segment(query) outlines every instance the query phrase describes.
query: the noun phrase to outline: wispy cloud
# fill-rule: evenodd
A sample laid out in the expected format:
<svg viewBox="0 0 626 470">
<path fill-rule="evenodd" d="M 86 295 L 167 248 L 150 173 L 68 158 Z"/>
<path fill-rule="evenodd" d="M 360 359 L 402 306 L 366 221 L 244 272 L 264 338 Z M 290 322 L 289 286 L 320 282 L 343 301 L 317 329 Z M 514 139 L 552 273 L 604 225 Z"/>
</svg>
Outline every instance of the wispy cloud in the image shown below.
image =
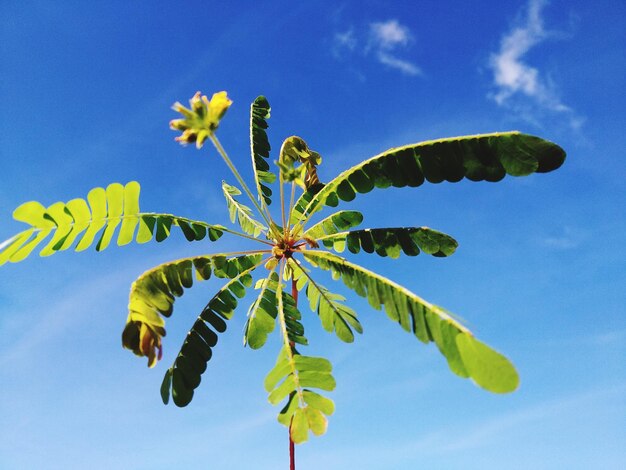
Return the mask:
<svg viewBox="0 0 626 470">
<path fill-rule="evenodd" d="M 546 247 L 558 250 L 568 250 L 577 248 L 584 242 L 587 237 L 587 233 L 585 231 L 567 226 L 564 226 L 560 235 L 546 236 L 539 239 L 539 243 Z"/>
<path fill-rule="evenodd" d="M 398 70 L 407 75 L 419 75 L 423 72 L 416 66 L 408 61 L 397 58 L 392 55 L 385 52 L 379 51 L 377 55 L 379 62 L 390 67 Z"/>
<path fill-rule="evenodd" d="M 385 22 L 376 22 L 370 24 L 370 37 L 375 46 L 383 50 L 392 50 L 398 46 L 406 46 L 412 39 L 410 32 L 406 27 L 402 25 L 396 20 L 389 20 Z"/>
<path fill-rule="evenodd" d="M 571 127 L 578 128 L 582 125 L 583 120 L 575 114 L 572 108 L 563 103 L 559 97 L 554 84 L 550 79 L 545 77 L 537 68 L 530 65 L 525 61 L 526 55 L 535 47 L 554 35 L 545 29 L 541 11 L 549 3 L 545 0 L 529 0 L 523 20 L 507 34 L 503 36 L 500 45 L 500 50 L 490 56 L 489 65 L 493 72 L 493 78 L 496 92 L 489 95 L 498 105 L 511 107 L 522 114 L 528 114 L 528 106 L 532 105 L 556 113 L 563 113 L 568 115 Z"/>
<path fill-rule="evenodd" d="M 445 426 L 417 436 L 399 440 L 391 445 L 380 446 L 370 443 L 365 446 L 353 446 L 349 455 L 356 456 L 362 461 L 370 461 L 385 462 L 389 467 L 409 461 L 429 461 L 432 456 L 443 455 L 454 456 L 474 450 L 488 447 L 504 436 L 514 439 L 518 436 L 528 435 L 552 423 L 559 423 L 579 414 L 581 410 L 592 410 L 598 413 L 615 414 L 620 412 L 620 400 L 626 390 L 626 383 L 622 382 L 610 387 L 604 387 L 561 396 L 508 412 L 493 415 L 477 422 L 462 423 L 452 426 Z M 341 455 L 320 453 L 315 456 L 317 460 L 334 462 L 341 465 Z M 517 464 L 517 468 L 535 468 Z"/>
<path fill-rule="evenodd" d="M 336 57 L 340 56 L 342 51 L 346 51 L 353 52 L 357 45 L 357 40 L 355 36 L 354 30 L 355 29 L 351 28 L 343 32 L 335 33 L 333 42 L 334 44 L 333 53 Z"/>
<path fill-rule="evenodd" d="M 394 19 L 383 22 L 373 22 L 368 25 L 366 34 L 358 35 L 353 27 L 335 34 L 333 40 L 333 55 L 339 59 L 345 57 L 348 53 L 361 52 L 365 57 L 371 53 L 379 63 L 409 76 L 422 75 L 421 69 L 413 63 L 398 56 L 398 51 L 408 47 L 415 41 L 409 29 Z"/>
<path fill-rule="evenodd" d="M 74 287 L 63 293 L 56 293 L 57 300 L 53 302 L 47 299 L 39 306 L 32 309 L 41 313 L 37 314 L 37 321 L 33 323 L 25 311 L 24 320 L 29 326 L 24 334 L 15 337 L 11 336 L 4 342 L 0 344 L 0 366 L 4 366 L 22 359 L 35 357 L 32 352 L 45 349 L 49 341 L 70 327 L 73 323 L 85 321 L 84 312 L 94 311 L 103 298 L 111 295 L 118 290 L 126 288 L 124 275 L 133 276 L 130 274 L 117 272 L 106 275 L 98 276 Z M 136 273 L 137 269 L 131 272 Z"/>
</svg>

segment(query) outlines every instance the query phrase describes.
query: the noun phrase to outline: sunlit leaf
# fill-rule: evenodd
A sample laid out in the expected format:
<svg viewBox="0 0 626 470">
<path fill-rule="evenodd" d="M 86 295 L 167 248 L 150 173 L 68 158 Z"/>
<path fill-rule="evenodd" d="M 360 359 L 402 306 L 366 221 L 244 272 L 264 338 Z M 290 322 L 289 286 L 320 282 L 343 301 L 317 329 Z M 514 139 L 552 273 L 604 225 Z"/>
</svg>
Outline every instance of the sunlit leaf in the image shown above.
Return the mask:
<svg viewBox="0 0 626 470">
<path fill-rule="evenodd" d="M 504 393 L 514 390 L 517 385 L 517 373 L 508 359 L 472 337 L 468 329 L 462 325 L 443 309 L 422 299 L 405 288 L 377 274 L 329 252 L 309 251 L 304 253 L 304 257 L 316 266 L 332 272 L 334 277 L 342 279 L 347 287 L 353 290 L 359 295 L 368 299 L 371 306 L 377 309 L 384 307 L 388 317 L 407 331 L 411 331 L 421 340 L 425 342 L 433 341 L 447 360 L 450 368 L 454 373 L 462 377 L 470 377 L 480 386 L 490 391 Z M 472 339 L 461 339 L 467 337 Z"/>
<path fill-rule="evenodd" d="M 231 222 L 238 222 L 243 231 L 248 234 L 257 237 L 264 231 L 267 231 L 267 227 L 253 218 L 252 215 L 252 210 L 247 206 L 238 202 L 235 198 L 235 196 L 241 195 L 241 191 L 236 187 L 229 185 L 225 182 L 222 182 L 222 188 L 226 200 Z"/>
<path fill-rule="evenodd" d="M 0 245 L 0 265 L 8 262 L 19 262 L 28 257 L 38 246 L 47 241 L 39 255 L 46 256 L 69 249 L 75 244 L 75 251 L 83 251 L 96 243 L 96 250 L 101 251 L 107 248 L 119 227 L 118 245 L 125 245 L 132 241 L 136 227 L 140 225 L 136 237 L 137 243 L 144 243 L 153 239 L 161 241 L 169 237 L 171 226 L 180 226 L 188 241 L 199 240 L 207 237 L 213 242 L 221 237 L 223 227 L 168 214 L 139 213 L 139 183 L 131 182 L 124 186 L 115 182 L 106 188 L 94 188 L 88 194 L 87 200 L 81 199 L 74 199 L 66 203 L 58 202 L 46 207 L 35 201 L 24 203 L 14 211 L 14 218 L 32 227 L 18 234 Z"/>
<path fill-rule="evenodd" d="M 351 201 L 359 193 L 366 193 L 375 188 L 400 187 L 418 187 L 426 181 L 431 183 L 456 182 L 466 178 L 472 181 L 499 181 L 507 174 L 514 176 L 524 176 L 534 172 L 543 173 L 558 169 L 565 159 L 565 152 L 558 145 L 537 137 L 517 132 L 497 133 L 432 140 L 390 149 L 345 171 L 322 187 L 315 187 L 304 193 L 297 202 L 292 213 L 291 223 L 301 222 L 325 205 L 335 207 L 340 200 Z"/>
<path fill-rule="evenodd" d="M 268 207 L 271 203 L 272 190 L 268 185 L 274 183 L 276 179 L 276 175 L 270 171 L 269 159 L 271 147 L 267 135 L 266 130 L 268 126 L 267 121 L 269 119 L 271 110 L 268 100 L 263 96 L 258 96 L 251 105 L 250 122 L 250 134 L 252 163 L 259 199 L 263 200 Z"/>
</svg>

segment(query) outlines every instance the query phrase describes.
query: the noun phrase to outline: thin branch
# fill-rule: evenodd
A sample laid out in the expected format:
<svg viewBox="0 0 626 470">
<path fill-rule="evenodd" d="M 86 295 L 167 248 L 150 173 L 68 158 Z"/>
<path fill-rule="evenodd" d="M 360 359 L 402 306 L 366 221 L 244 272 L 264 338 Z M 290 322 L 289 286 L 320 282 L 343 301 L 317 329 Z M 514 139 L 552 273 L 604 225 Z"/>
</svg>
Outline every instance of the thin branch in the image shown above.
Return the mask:
<svg viewBox="0 0 626 470">
<path fill-rule="evenodd" d="M 282 222 L 283 230 L 283 236 L 285 236 L 288 227 L 286 222 L 285 215 L 284 192 L 284 181 L 283 176 L 282 169 L 279 168 L 279 178 L 280 200 L 280 206 Z"/>
<path fill-rule="evenodd" d="M 235 230 L 228 229 L 224 227 L 225 228 L 219 228 L 217 229 L 234 235 L 235 235 L 255 241 L 261 243 L 271 246 L 274 246 L 274 244 L 270 242 L 256 238 L 254 237 Z"/>
<path fill-rule="evenodd" d="M 213 133 L 210 138 L 215 147 L 237 180 L 244 190 L 250 200 L 254 205 L 267 224 L 271 227 L 271 219 L 267 213 L 263 210 L 245 182 L 232 162 L 216 136 Z"/>
<path fill-rule="evenodd" d="M 339 311 L 337 309 L 332 301 L 327 295 L 325 291 L 321 286 L 317 284 L 308 272 L 304 269 L 302 265 L 297 259 L 291 258 L 291 259 L 302 272 L 308 279 L 311 284 L 317 289 L 320 294 L 326 301 L 331 307 L 335 313 L 335 314 L 340 315 Z"/>
<path fill-rule="evenodd" d="M 295 193 L 295 186 L 296 188 L 295 182 L 292 182 L 290 200 L 288 213 L 287 222 L 290 223 L 294 203 Z"/>
</svg>

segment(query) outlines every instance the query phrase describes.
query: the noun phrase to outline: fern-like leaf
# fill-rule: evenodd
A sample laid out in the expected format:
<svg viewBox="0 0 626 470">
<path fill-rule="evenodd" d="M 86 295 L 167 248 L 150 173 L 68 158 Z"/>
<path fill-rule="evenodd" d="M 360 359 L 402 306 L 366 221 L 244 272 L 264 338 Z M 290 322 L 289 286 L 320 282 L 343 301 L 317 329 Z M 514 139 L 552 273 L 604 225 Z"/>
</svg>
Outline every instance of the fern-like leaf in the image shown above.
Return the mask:
<svg viewBox="0 0 626 470">
<path fill-rule="evenodd" d="M 417 187 L 425 182 L 438 183 L 443 181 L 456 182 L 466 178 L 472 181 L 499 181 L 507 174 L 513 176 L 524 176 L 535 172 L 543 173 L 558 169 L 565 159 L 565 152 L 558 145 L 537 137 L 516 132 L 498 133 L 433 140 L 390 149 L 345 171 L 322 187 L 313 187 L 301 195 L 292 212 L 292 223 L 305 220 L 324 205 L 336 207 L 340 200 L 352 201 L 358 193 L 366 193 L 375 188 L 400 187 Z"/>
<path fill-rule="evenodd" d="M 447 360 L 450 368 L 454 373 L 462 377 L 470 377 L 481 387 L 496 393 L 506 393 L 517 389 L 519 380 L 516 370 L 507 358 L 476 339 L 467 328 L 462 325 L 443 309 L 422 299 L 405 288 L 379 275 L 329 252 L 315 251 L 304 252 L 305 259 L 320 268 L 331 271 L 334 278 L 341 278 L 347 286 L 361 296 L 366 297 L 373 308 L 380 309 L 383 305 L 387 314 L 393 321 L 398 322 L 405 331 L 411 331 L 421 340 L 426 343 L 434 341 Z"/>
<path fill-rule="evenodd" d="M 287 402 L 281 410 L 278 417 L 278 421 L 285 426 L 289 427 L 291 439 L 298 444 L 308 440 L 309 430 L 318 436 L 325 433 L 327 429 L 327 417 L 334 412 L 334 403 L 329 399 L 312 390 L 317 389 L 328 391 L 334 390 L 336 383 L 332 373 L 332 365 L 328 360 L 320 357 L 303 356 L 288 347 L 283 347 L 273 368 L 266 377 L 264 385 L 266 390 L 269 394 L 268 401 L 275 405 L 287 398 Z"/>
<path fill-rule="evenodd" d="M 405 227 L 403 228 L 389 228 L 367 229 L 331 234 L 317 238 L 324 246 L 340 253 L 347 247 L 350 252 L 356 254 L 362 250 L 368 253 L 374 253 L 384 257 L 398 258 L 402 252 L 409 256 L 417 256 L 420 251 L 438 257 L 445 257 L 454 253 L 459 243 L 447 234 L 425 227 Z"/>
<path fill-rule="evenodd" d="M 223 263 L 220 267 L 213 261 L 214 274 L 231 278 L 208 303 L 196 320 L 188 333 L 178 354 L 172 366 L 166 371 L 161 388 L 161 396 L 165 404 L 169 403 L 170 392 L 175 406 L 184 407 L 190 403 L 194 395 L 194 391 L 199 385 L 203 374 L 212 355 L 212 349 L 217 344 L 218 338 L 217 333 L 223 333 L 226 329 L 226 320 L 230 319 L 238 305 L 238 300 L 245 296 L 246 289 L 252 285 L 252 277 L 250 273 L 261 264 L 261 255 L 247 255 L 226 260 L 222 258 Z M 235 270 L 239 271 L 236 275 L 232 276 Z"/>
<path fill-rule="evenodd" d="M 221 278 L 232 278 L 242 272 L 258 265 L 261 259 L 261 254 L 253 254 L 229 258 L 222 254 L 216 254 L 182 259 L 162 264 L 145 272 L 132 283 L 129 298 L 129 311 L 125 328 L 121 338 L 124 347 L 131 350 L 138 356 L 148 356 L 150 367 L 154 366 L 159 358 L 156 353 L 156 349 L 160 350 L 161 337 L 166 334 L 164 317 L 172 315 L 175 298 L 182 296 L 185 289 L 193 286 L 194 277 L 198 280 L 208 280 L 212 273 Z M 151 336 L 154 340 L 152 348 L 149 343 Z"/>
<path fill-rule="evenodd" d="M 328 332 L 335 332 L 338 338 L 345 342 L 350 343 L 354 341 L 354 335 L 353 330 L 359 333 L 363 333 L 363 329 L 357 318 L 356 312 L 352 309 L 342 303 L 346 300 L 343 296 L 333 293 L 311 278 L 307 269 L 298 262 L 292 258 L 289 263 L 292 271 L 292 279 L 296 281 L 297 289 L 300 291 L 304 289 L 312 311 L 317 313 L 319 317 L 323 328 Z"/>
<path fill-rule="evenodd" d="M 262 291 L 249 309 L 248 318 L 244 330 L 244 345 L 248 344 L 253 349 L 258 349 L 264 345 L 269 334 L 274 330 L 277 313 L 277 307 L 278 303 L 277 294 L 279 282 L 279 276 L 274 271 L 265 279 L 260 281 L 257 286 Z M 304 345 L 308 344 L 307 340 L 304 335 L 304 328 L 300 321 L 301 315 L 292 296 L 281 290 L 282 303 L 287 327 L 287 334 L 290 341 Z"/>
<path fill-rule="evenodd" d="M 222 182 L 222 188 L 226 200 L 231 222 L 238 222 L 242 230 L 246 233 L 255 237 L 258 237 L 262 232 L 267 231 L 267 227 L 253 218 L 252 215 L 252 210 L 247 206 L 238 202 L 234 197 L 242 194 L 241 191 L 237 188 L 226 183 L 227 182 Z"/>
<path fill-rule="evenodd" d="M 259 281 L 256 287 L 260 292 L 256 300 L 252 303 L 248 312 L 248 318 L 244 330 L 244 346 L 248 345 L 253 349 L 258 349 L 264 345 L 269 334 L 274 330 L 276 321 L 277 313 L 276 285 L 278 280 L 277 274 L 273 270 L 268 277 Z"/>
<path fill-rule="evenodd" d="M 278 281 L 276 291 L 278 315 L 283 333 L 283 346 L 274 367 L 267 375 L 264 384 L 266 390 L 269 394 L 268 400 L 275 405 L 287 398 L 287 402 L 279 414 L 278 421 L 289 428 L 291 439 L 296 443 L 306 442 L 310 430 L 316 435 L 325 434 L 327 427 L 327 415 L 333 414 L 334 408 L 332 401 L 309 389 L 313 388 L 328 391 L 334 390 L 336 383 L 331 373 L 332 367 L 329 361 L 323 358 L 303 356 L 295 349 L 290 332 L 290 317 L 300 316 L 294 303 L 286 303 L 285 300 L 294 298 L 283 292 L 283 284 Z"/>
<path fill-rule="evenodd" d="M 332 235 L 337 233 L 357 226 L 361 224 L 363 220 L 363 216 L 359 211 L 343 210 L 344 211 L 339 211 L 329 216 L 307 229 L 304 233 L 305 236 L 315 239 L 328 235 Z"/>
<path fill-rule="evenodd" d="M 271 110 L 268 100 L 263 96 L 258 96 L 251 105 L 250 122 L 250 136 L 252 163 L 254 172 L 255 181 L 260 200 L 261 198 L 268 207 L 271 203 L 272 189 L 267 185 L 274 183 L 276 179 L 276 175 L 270 171 L 270 166 L 268 161 L 271 149 L 266 132 L 268 126 L 267 121 L 269 119 Z"/>
<path fill-rule="evenodd" d="M 108 248 L 117 231 L 117 242 L 119 246 L 126 245 L 134 240 L 138 243 L 145 243 L 155 238 L 159 243 L 169 237 L 172 226 L 179 226 L 188 241 L 201 240 L 207 236 L 212 241 L 219 239 L 223 234 L 221 225 L 213 225 L 169 214 L 143 213 L 139 212 L 139 184 L 133 181 L 124 186 L 116 182 L 104 188 L 94 188 L 89 193 L 86 199 L 74 199 L 66 203 L 60 202 L 55 203 L 46 208 L 41 203 L 33 201 L 22 204 L 14 211 L 13 218 L 32 226 L 0 245 L 0 265 L 8 262 L 18 262 L 24 260 L 43 242 L 48 242 L 40 252 L 40 256 L 48 256 L 75 246 L 75 251 L 83 251 L 95 243 L 97 252 Z"/>
</svg>

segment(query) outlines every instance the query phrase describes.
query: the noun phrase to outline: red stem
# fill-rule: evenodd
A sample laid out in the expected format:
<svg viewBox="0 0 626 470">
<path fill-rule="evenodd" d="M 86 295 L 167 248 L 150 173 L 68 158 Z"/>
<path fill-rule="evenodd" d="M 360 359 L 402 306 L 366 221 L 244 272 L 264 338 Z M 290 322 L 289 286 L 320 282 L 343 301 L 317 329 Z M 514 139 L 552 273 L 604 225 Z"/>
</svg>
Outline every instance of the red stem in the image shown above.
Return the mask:
<svg viewBox="0 0 626 470">
<path fill-rule="evenodd" d="M 290 466 L 290 470 L 295 470 L 295 446 L 293 441 L 291 438 L 291 426 L 289 429 L 289 446 Z M 292 278 L 292 283 L 291 294 L 294 299 L 296 306 L 298 301 L 298 293 L 296 281 Z M 290 347 L 294 348 L 294 343 L 290 341 Z"/>
<path fill-rule="evenodd" d="M 297 285 L 296 281 L 292 279 L 292 287 L 291 294 L 295 301 L 296 306 L 297 306 L 298 298 L 298 292 Z"/>
<path fill-rule="evenodd" d="M 289 440 L 289 444 L 290 464 L 290 470 L 295 470 L 295 446 L 290 436 Z"/>
</svg>

